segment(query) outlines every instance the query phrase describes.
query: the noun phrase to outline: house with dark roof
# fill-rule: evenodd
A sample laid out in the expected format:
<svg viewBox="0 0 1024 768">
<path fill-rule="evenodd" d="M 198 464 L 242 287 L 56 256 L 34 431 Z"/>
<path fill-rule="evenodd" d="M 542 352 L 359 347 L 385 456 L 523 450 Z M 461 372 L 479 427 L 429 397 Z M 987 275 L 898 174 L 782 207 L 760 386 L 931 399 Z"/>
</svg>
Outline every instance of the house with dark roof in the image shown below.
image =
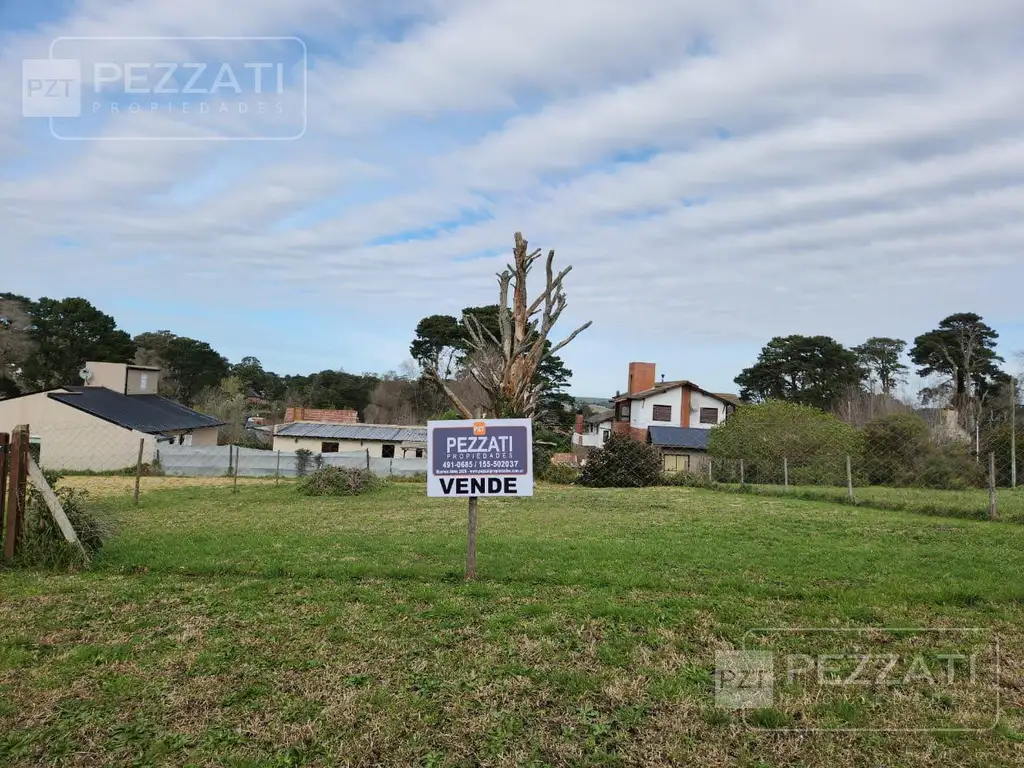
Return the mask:
<svg viewBox="0 0 1024 768">
<path fill-rule="evenodd" d="M 294 422 L 279 425 L 274 429 L 274 451 L 291 452 L 307 450 L 315 454 L 325 454 L 355 452 L 368 452 L 369 458 L 422 458 L 426 455 L 427 439 L 427 427 L 327 422 Z"/>
<path fill-rule="evenodd" d="M 578 417 L 573 443 L 574 451 L 582 455 L 601 446 L 611 433 L 619 433 L 656 446 L 664 454 L 666 471 L 698 470 L 706 466 L 708 439 L 712 428 L 724 422 L 742 404 L 738 395 L 711 392 L 688 380 L 657 380 L 655 363 L 634 362 L 630 363 L 626 393 L 617 393 L 612 400 L 613 410 L 595 417 L 593 425 L 588 418 Z"/>
<path fill-rule="evenodd" d="M 156 394 L 161 372 L 157 368 L 116 363 L 87 363 L 81 372 L 82 384 L 0 400 L 0 432 L 8 432 L 18 425 L 27 424 L 40 443 L 40 463 L 43 468 L 70 471 L 115 471 L 136 465 L 141 443 L 145 462 L 152 462 L 160 444 L 216 446 L 221 421 Z"/>
<path fill-rule="evenodd" d="M 684 380 L 656 381 L 656 367 L 654 363 L 633 362 L 629 364 L 629 376 L 627 390 L 613 398 L 613 431 L 630 435 L 641 441 L 647 441 L 647 431 L 650 426 L 671 426 L 707 430 L 725 421 L 737 407 L 738 397 L 719 394 L 706 390 L 689 380 Z"/>
<path fill-rule="evenodd" d="M 708 458 L 708 447 L 711 430 L 670 426 L 652 425 L 647 429 L 647 442 L 659 449 L 662 455 L 664 470 L 668 472 L 687 471 L 706 471 Z"/>
</svg>

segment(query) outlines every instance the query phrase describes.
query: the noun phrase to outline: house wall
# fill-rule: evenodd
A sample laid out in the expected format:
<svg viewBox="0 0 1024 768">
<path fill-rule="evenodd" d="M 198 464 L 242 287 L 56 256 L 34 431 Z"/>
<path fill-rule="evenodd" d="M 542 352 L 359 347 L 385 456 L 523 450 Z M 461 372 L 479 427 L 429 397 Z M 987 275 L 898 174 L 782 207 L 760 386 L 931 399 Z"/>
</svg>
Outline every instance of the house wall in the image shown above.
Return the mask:
<svg viewBox="0 0 1024 768">
<path fill-rule="evenodd" d="M 612 429 L 612 420 L 609 419 L 596 425 L 584 425 L 584 433 L 574 435 L 576 445 L 591 448 L 598 448 L 603 446 L 606 441 L 605 435 L 610 433 Z M 585 431 L 589 428 L 593 430 L 592 432 Z"/>
<path fill-rule="evenodd" d="M 709 458 L 706 452 L 690 450 L 666 448 L 662 450 L 664 471 L 669 472 L 685 471 L 696 472 L 706 472 Z"/>
<path fill-rule="evenodd" d="M 634 430 L 639 429 L 643 430 L 653 425 L 677 426 L 708 429 L 717 425 L 700 423 L 700 408 L 716 408 L 719 416 L 718 424 L 726 420 L 727 404 L 720 400 L 688 388 L 677 387 L 641 400 L 631 400 L 630 425 Z M 653 421 L 653 405 L 666 405 L 672 407 L 671 420 L 667 422 Z"/>
<path fill-rule="evenodd" d="M 91 369 L 93 375 L 87 386 L 103 387 L 121 393 L 125 393 L 127 365 L 122 363 L 94 362 L 89 362 L 85 365 Z M 65 382 L 69 384 L 85 384 L 80 382 Z"/>
<path fill-rule="evenodd" d="M 127 389 L 126 394 L 130 395 L 143 394 L 157 394 L 160 377 L 160 371 L 135 368 L 129 367 L 127 370 Z"/>
<path fill-rule="evenodd" d="M 335 440 L 320 438 L 297 438 L 286 436 L 274 436 L 273 451 L 294 452 L 304 449 L 316 454 L 322 453 L 323 442 L 337 442 L 339 446 L 339 452 L 362 451 L 369 450 L 371 458 L 381 458 L 383 446 L 389 444 L 395 446 L 396 457 L 402 457 L 401 443 L 367 440 Z"/>
<path fill-rule="evenodd" d="M 632 400 L 630 406 L 630 427 L 645 430 L 651 425 L 682 426 L 682 388 L 678 387 L 646 398 L 642 400 Z M 667 422 L 653 421 L 653 405 L 665 405 L 671 407 L 671 420 Z"/>
<path fill-rule="evenodd" d="M 690 427 L 695 428 L 709 429 L 717 425 L 711 424 L 704 424 L 700 423 L 700 408 L 715 408 L 718 412 L 718 423 L 722 423 L 726 420 L 727 410 L 727 404 L 719 399 L 711 397 L 694 389 L 691 393 L 691 410 Z"/>
<path fill-rule="evenodd" d="M 155 437 L 117 426 L 49 398 L 47 392 L 23 397 L 0 401 L 0 431 L 11 432 L 17 425 L 28 424 L 32 435 L 41 438 L 40 466 L 45 469 L 57 469 L 69 471 L 113 471 L 135 466 L 138 456 L 140 440 L 144 440 L 143 461 L 148 462 L 154 457 Z"/>
<path fill-rule="evenodd" d="M 164 432 L 164 434 L 177 438 L 185 434 L 185 441 L 179 444 L 182 445 L 196 447 L 209 447 L 218 445 L 219 431 L 218 427 L 209 427 L 205 428 L 192 430 L 190 435 L 187 431 Z M 179 445 L 176 439 L 173 445 Z M 163 443 L 160 445 L 167 445 L 167 443 Z"/>
</svg>

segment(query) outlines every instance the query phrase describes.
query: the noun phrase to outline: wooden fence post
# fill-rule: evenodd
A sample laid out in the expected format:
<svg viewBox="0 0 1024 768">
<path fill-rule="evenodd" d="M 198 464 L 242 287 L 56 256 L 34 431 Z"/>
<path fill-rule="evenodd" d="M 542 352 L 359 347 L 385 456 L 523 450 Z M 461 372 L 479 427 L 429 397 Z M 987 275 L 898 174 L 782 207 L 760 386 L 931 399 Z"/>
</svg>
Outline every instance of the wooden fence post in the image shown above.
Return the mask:
<svg viewBox="0 0 1024 768">
<path fill-rule="evenodd" d="M 467 554 L 465 580 L 470 581 L 476 579 L 476 554 L 477 532 L 478 497 L 472 495 L 469 499 L 468 514 L 468 531 Z"/>
<path fill-rule="evenodd" d="M 140 440 L 135 479 L 134 494 L 134 506 L 138 507 L 140 499 L 140 490 L 145 442 L 144 438 L 140 439 Z"/>
<path fill-rule="evenodd" d="M 709 458 L 707 463 L 708 473 L 708 478 L 709 482 L 713 482 L 713 466 L 712 464 L 713 460 Z"/>
<path fill-rule="evenodd" d="M 276 461 L 275 484 L 279 484 L 280 480 L 281 453 L 282 451 L 277 451 Z"/>
<path fill-rule="evenodd" d="M 784 487 L 788 490 L 789 483 L 788 458 L 785 456 L 783 460 L 784 464 Z"/>
<path fill-rule="evenodd" d="M 995 453 L 990 451 L 989 458 L 989 509 L 988 518 L 991 520 L 998 520 L 997 503 L 996 481 L 995 458 Z"/>
<path fill-rule="evenodd" d="M 847 483 L 848 497 L 851 501 L 854 500 L 854 490 L 852 472 L 852 459 L 850 455 L 846 455 L 846 467 Z"/>
<path fill-rule="evenodd" d="M 25 426 L 18 426 L 13 434 L 9 449 L 8 469 L 9 473 L 8 493 L 5 523 L 4 560 L 8 563 L 12 562 L 20 545 L 24 516 L 24 505 L 27 481 L 29 450 L 29 428 Z"/>
<path fill-rule="evenodd" d="M 3 538 L 5 516 L 4 511 L 6 506 L 8 461 L 10 446 L 10 435 L 7 433 L 0 433 L 0 542 Z"/>
<path fill-rule="evenodd" d="M 370 453 L 368 447 L 366 450 L 366 468 L 368 472 L 370 468 Z"/>
<path fill-rule="evenodd" d="M 235 447 L 235 457 L 233 479 L 233 493 L 238 493 L 238 479 L 240 460 L 240 447 Z"/>
<path fill-rule="evenodd" d="M 740 486 L 745 485 L 745 476 L 744 461 L 742 458 L 739 460 Z"/>
</svg>

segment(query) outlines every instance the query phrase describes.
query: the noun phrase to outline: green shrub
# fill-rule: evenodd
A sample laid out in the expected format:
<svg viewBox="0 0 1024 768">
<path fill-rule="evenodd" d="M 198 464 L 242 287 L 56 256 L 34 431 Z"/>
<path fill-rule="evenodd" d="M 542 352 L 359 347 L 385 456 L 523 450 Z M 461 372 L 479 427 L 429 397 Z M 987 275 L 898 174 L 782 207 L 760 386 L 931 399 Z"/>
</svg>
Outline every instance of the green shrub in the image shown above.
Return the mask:
<svg viewBox="0 0 1024 768">
<path fill-rule="evenodd" d="M 915 414 L 899 413 L 882 417 L 869 422 L 864 429 L 864 468 L 867 482 L 872 485 L 910 486 L 920 484 L 926 459 L 933 451 L 929 427 L 921 417 Z"/>
<path fill-rule="evenodd" d="M 661 480 L 663 461 L 660 453 L 656 448 L 624 435 L 612 433 L 603 448 L 591 452 L 580 474 L 579 483 L 591 487 L 645 487 L 655 485 Z"/>
<path fill-rule="evenodd" d="M 304 478 L 298 486 L 301 492 L 309 496 L 347 496 L 364 494 L 375 490 L 383 486 L 383 481 L 370 471 L 365 469 L 328 466 L 318 470 Z"/>
<path fill-rule="evenodd" d="M 858 468 L 863 451 L 861 435 L 855 428 L 833 416 L 812 407 L 779 401 L 769 401 L 765 403 L 741 407 L 723 424 L 712 429 L 709 438 L 709 453 L 714 463 L 716 476 L 728 481 L 727 473 L 738 474 L 738 460 L 743 458 L 745 482 L 754 484 L 782 482 L 784 459 L 788 459 L 791 484 L 808 484 L 844 485 L 846 481 L 845 456 L 850 455 Z"/>
<path fill-rule="evenodd" d="M 684 471 L 667 472 L 663 473 L 659 485 L 701 488 L 710 488 L 715 487 L 716 483 L 709 479 L 706 473 L 700 472 L 683 470 Z"/>
<path fill-rule="evenodd" d="M 547 466 L 543 471 L 539 479 L 552 483 L 566 485 L 571 485 L 577 482 L 580 477 L 580 470 L 573 466 L 566 464 L 549 462 Z"/>
<path fill-rule="evenodd" d="M 1008 487 L 1011 482 L 1012 453 L 1011 426 L 1007 420 L 984 429 L 981 435 L 981 454 L 984 462 L 990 453 L 995 453 L 996 477 L 997 486 Z M 1024 413 L 1017 418 L 1016 433 L 1017 475 L 1018 479 L 1024 479 Z"/>
<path fill-rule="evenodd" d="M 304 477 L 308 474 L 310 466 L 313 461 L 313 455 L 311 451 L 307 449 L 298 449 L 295 453 L 296 475 L 299 477 Z"/>
<path fill-rule="evenodd" d="M 942 449 L 932 451 L 923 461 L 922 480 L 926 487 L 945 490 L 963 490 L 969 488 L 979 488 L 987 486 L 987 467 L 973 458 L 962 447 L 948 446 Z"/>
<path fill-rule="evenodd" d="M 18 564 L 31 567 L 64 568 L 84 565 L 80 552 L 66 541 L 62 532 L 53 517 L 41 492 L 30 484 L 26 496 L 24 537 L 18 557 Z M 71 525 L 90 558 L 96 554 L 113 534 L 113 529 L 109 522 L 96 516 L 90 507 L 88 495 L 85 491 L 60 486 L 61 473 L 53 471 L 43 471 L 44 476 L 58 498 Z"/>
</svg>

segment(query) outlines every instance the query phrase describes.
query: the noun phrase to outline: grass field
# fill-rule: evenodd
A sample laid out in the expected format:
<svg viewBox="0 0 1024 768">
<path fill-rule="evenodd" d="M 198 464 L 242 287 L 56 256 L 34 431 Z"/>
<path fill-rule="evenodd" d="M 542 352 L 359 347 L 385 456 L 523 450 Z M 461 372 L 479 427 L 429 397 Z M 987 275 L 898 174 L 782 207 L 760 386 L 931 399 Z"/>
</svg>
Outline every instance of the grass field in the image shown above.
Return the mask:
<svg viewBox="0 0 1024 768">
<path fill-rule="evenodd" d="M 989 511 L 989 491 L 982 489 L 971 489 L 959 491 L 930 489 L 916 487 L 900 488 L 876 486 L 854 488 L 855 503 L 888 510 L 907 511 L 931 515 L 977 519 L 986 519 Z M 807 499 L 845 503 L 847 499 L 847 488 L 830 486 L 792 486 L 788 488 L 778 484 L 766 485 L 749 484 L 745 487 L 748 492 L 764 495 L 794 496 Z M 997 513 L 1000 520 L 1019 524 L 1024 522 L 1024 486 L 1016 489 L 1002 488 L 997 489 Z M 725 490 L 737 491 L 741 488 L 737 485 L 722 485 Z"/>
<path fill-rule="evenodd" d="M 371 497 L 315 501 L 299 496 L 292 484 L 247 483 L 234 495 L 227 486 L 167 484 L 147 490 L 138 510 L 122 495 L 101 501 L 121 530 L 91 571 L 72 575 L 13 570 L 0 575 L 0 765 L 192 765 L 271 766 L 300 765 L 1016 765 L 1024 764 L 1024 579 L 1021 575 L 1024 527 L 795 500 L 685 489 L 593 490 L 541 486 L 533 500 L 481 500 L 479 581 L 463 584 L 465 503 L 425 499 L 422 485 L 394 485 Z M 714 706 L 715 651 L 740 647 L 757 627 L 877 627 L 984 628 L 1000 637 L 1002 715 L 995 724 L 995 695 L 987 686 L 827 689 L 808 680 L 780 689 L 775 703 L 744 714 Z M 777 639 L 779 649 L 811 654 L 837 649 L 848 636 L 807 633 Z M 884 727 L 980 728 L 978 733 L 840 731 L 836 729 Z M 826 732 L 772 732 L 768 727 L 814 727 Z"/>
</svg>

